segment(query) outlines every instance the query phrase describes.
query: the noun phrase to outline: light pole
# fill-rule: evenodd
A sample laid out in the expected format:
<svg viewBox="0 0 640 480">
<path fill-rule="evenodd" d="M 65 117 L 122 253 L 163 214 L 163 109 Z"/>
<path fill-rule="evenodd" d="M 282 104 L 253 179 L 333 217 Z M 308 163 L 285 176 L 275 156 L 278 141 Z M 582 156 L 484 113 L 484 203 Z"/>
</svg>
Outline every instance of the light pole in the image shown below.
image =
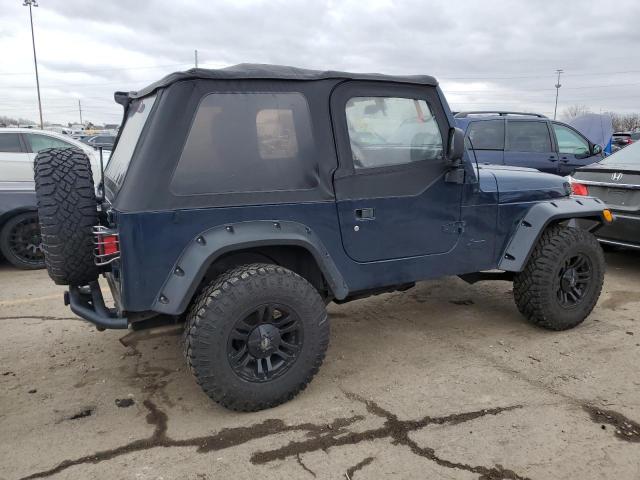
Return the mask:
<svg viewBox="0 0 640 480">
<path fill-rule="evenodd" d="M 560 81 L 560 77 L 563 72 L 563 70 L 562 69 L 558 69 L 556 70 L 557 76 L 557 82 L 555 86 L 556 90 L 556 95 L 554 113 L 554 120 L 556 120 L 557 109 L 558 103 L 559 89 L 561 86 Z"/>
<path fill-rule="evenodd" d="M 33 26 L 32 7 L 38 7 L 37 0 L 24 0 L 23 6 L 28 6 L 29 8 L 31 30 L 34 61 L 37 89 L 38 102 L 40 122 L 40 128 L 43 129 L 43 119 L 42 112 L 40 91 L 38 71 L 36 52 L 35 43 L 34 31 Z"/>
</svg>

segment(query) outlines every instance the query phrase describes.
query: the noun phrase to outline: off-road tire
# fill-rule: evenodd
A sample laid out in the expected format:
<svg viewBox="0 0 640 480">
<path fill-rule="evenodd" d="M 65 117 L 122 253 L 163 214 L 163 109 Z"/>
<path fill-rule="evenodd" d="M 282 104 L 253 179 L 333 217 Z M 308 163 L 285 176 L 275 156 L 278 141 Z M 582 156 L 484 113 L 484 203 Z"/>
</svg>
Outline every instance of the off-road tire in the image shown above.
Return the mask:
<svg viewBox="0 0 640 480">
<path fill-rule="evenodd" d="M 226 408 L 238 411 L 255 411 L 273 407 L 290 400 L 307 386 L 322 364 L 329 341 L 329 323 L 323 300 L 315 288 L 302 277 L 284 267 L 268 264 L 251 264 L 238 267 L 228 271 L 211 282 L 194 300 L 187 315 L 183 339 L 184 352 L 187 363 L 197 382 L 208 396 Z M 253 308 L 271 301 L 286 306 L 296 312 L 303 326 L 303 343 L 295 361 L 287 371 L 277 378 L 261 383 L 254 383 L 240 378 L 232 368 L 227 351 L 229 337 L 236 321 Z"/>
<path fill-rule="evenodd" d="M 94 249 L 92 233 L 92 227 L 98 223 L 97 208 L 91 165 L 88 157 L 81 150 L 72 148 L 46 149 L 39 152 L 35 160 L 34 171 L 38 209 L 46 266 L 50 277 L 59 285 L 85 285 L 98 278 L 98 270 L 94 262 Z"/>
<path fill-rule="evenodd" d="M 26 222 L 34 228 L 37 226 L 38 218 L 36 212 L 24 212 L 13 217 L 6 221 L 0 230 L 0 252 L 11 264 L 17 268 L 25 270 L 41 269 L 45 267 L 44 259 L 41 253 L 33 254 L 31 258 L 26 255 L 21 256 L 19 251 L 16 251 L 16 246 L 12 237 L 15 233 L 15 229 L 21 224 Z"/>
<path fill-rule="evenodd" d="M 605 270 L 604 255 L 599 243 L 593 235 L 585 230 L 556 225 L 549 228 L 542 234 L 523 271 L 516 274 L 513 289 L 515 302 L 520 312 L 531 322 L 541 327 L 557 331 L 570 329 L 582 323 L 595 307 L 602 289 Z M 573 256 L 580 254 L 589 259 L 591 267 L 591 281 L 584 289 L 584 294 L 578 303 L 570 308 L 563 306 L 557 296 L 557 290 L 559 283 L 559 276 L 565 262 Z"/>
</svg>

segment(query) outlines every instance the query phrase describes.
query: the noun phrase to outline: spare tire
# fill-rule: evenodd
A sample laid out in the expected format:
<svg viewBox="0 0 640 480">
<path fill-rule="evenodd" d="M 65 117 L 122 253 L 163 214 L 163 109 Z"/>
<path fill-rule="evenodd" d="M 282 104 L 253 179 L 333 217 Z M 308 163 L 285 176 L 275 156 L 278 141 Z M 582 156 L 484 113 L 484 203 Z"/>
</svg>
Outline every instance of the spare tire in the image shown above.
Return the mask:
<svg viewBox="0 0 640 480">
<path fill-rule="evenodd" d="M 78 149 L 72 148 L 54 149 L 42 149 L 35 158 L 34 173 L 39 218 L 46 266 L 49 274 L 56 284 L 82 286 L 98 278 L 98 270 L 94 262 L 94 249 L 92 227 L 98 223 L 97 212 L 97 205 L 90 161 L 86 154 Z"/>
</svg>

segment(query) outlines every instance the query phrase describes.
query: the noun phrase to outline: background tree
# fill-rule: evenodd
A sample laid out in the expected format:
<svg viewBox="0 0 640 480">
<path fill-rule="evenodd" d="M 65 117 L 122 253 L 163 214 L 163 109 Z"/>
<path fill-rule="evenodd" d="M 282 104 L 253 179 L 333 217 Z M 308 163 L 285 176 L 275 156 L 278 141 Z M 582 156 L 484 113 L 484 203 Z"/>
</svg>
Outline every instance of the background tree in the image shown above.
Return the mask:
<svg viewBox="0 0 640 480">
<path fill-rule="evenodd" d="M 563 110 L 561 117 L 564 121 L 569 121 L 585 114 L 591 113 L 589 107 L 582 105 L 572 105 Z"/>
</svg>

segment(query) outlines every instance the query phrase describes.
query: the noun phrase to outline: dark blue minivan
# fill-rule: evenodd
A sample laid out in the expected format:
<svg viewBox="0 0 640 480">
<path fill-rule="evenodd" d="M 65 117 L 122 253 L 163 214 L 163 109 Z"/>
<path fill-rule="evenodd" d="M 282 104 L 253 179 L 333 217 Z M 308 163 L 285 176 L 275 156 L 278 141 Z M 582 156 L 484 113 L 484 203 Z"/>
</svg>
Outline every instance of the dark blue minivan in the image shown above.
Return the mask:
<svg viewBox="0 0 640 480">
<path fill-rule="evenodd" d="M 533 168 L 545 172 L 564 176 L 570 174 L 577 168 L 597 162 L 603 157 L 601 146 L 594 144 L 572 127 L 561 122 L 553 121 L 540 114 L 497 111 L 481 111 L 477 112 L 460 112 L 455 115 L 456 125 L 465 132 L 467 147 L 474 152 L 478 162 L 482 164 L 499 164 Z"/>
</svg>

